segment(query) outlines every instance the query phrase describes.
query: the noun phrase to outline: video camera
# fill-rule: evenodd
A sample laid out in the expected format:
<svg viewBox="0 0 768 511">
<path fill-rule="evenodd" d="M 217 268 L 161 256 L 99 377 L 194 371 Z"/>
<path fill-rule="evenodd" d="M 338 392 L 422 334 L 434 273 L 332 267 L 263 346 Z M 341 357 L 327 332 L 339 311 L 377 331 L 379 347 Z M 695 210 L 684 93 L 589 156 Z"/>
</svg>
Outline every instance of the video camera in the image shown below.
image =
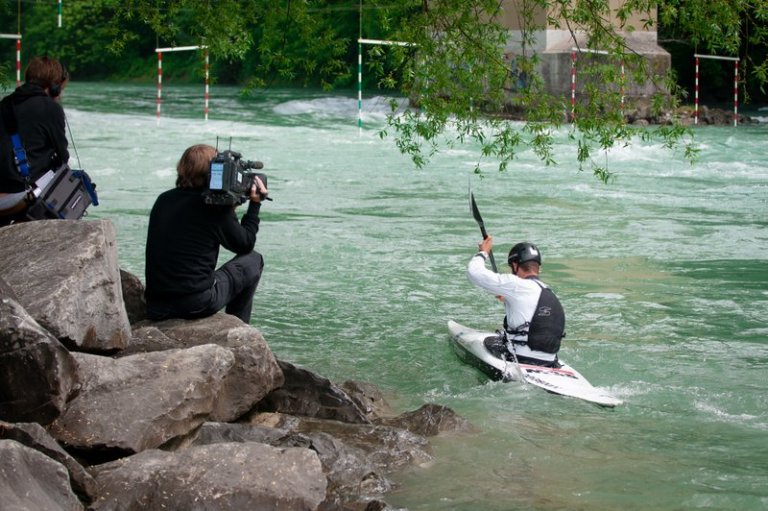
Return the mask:
<svg viewBox="0 0 768 511">
<path fill-rule="evenodd" d="M 255 182 L 255 177 L 259 178 L 267 188 L 267 175 L 254 171 L 263 168 L 263 162 L 242 160 L 240 153 L 228 150 L 217 153 L 215 158 L 211 161 L 210 168 L 209 188 L 203 194 L 205 204 L 227 206 L 237 206 L 248 200 L 251 188 Z M 263 195 L 261 200 L 271 200 L 268 196 Z"/>
</svg>

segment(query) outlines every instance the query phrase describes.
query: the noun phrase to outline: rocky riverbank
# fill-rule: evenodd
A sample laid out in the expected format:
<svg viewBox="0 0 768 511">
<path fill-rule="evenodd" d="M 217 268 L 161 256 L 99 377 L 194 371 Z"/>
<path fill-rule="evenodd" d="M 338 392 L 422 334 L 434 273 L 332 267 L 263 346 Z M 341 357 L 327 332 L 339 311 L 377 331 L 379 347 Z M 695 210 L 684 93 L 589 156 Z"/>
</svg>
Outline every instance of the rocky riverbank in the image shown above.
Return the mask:
<svg viewBox="0 0 768 511">
<path fill-rule="evenodd" d="M 734 117 L 733 110 L 718 108 L 713 108 L 703 105 L 699 107 L 698 114 L 695 110 L 693 105 L 684 105 L 672 110 L 654 113 L 653 109 L 647 100 L 640 100 L 626 107 L 624 118 L 627 124 L 635 126 L 668 125 L 677 124 L 685 126 L 726 126 L 733 125 Z M 527 119 L 525 110 L 513 105 L 508 105 L 501 117 L 511 120 L 523 121 Z M 737 120 L 738 125 L 749 124 L 757 124 L 759 121 L 746 114 L 738 113 Z M 568 122 L 570 113 L 564 113 L 564 122 Z M 695 122 L 698 116 L 698 123 Z"/>
<path fill-rule="evenodd" d="M 389 510 L 384 498 L 393 485 L 388 476 L 400 468 L 430 462 L 429 436 L 470 432 L 472 426 L 445 407 L 429 403 L 415 411 L 398 414 L 391 410 L 379 389 L 366 382 L 347 381 L 340 384 L 275 357 L 259 330 L 223 313 L 196 321 L 174 320 L 151 322 L 144 319 L 143 286 L 139 278 L 118 268 L 115 229 L 108 220 L 91 221 L 41 221 L 0 228 L 0 501 L 4 509 L 53 510 L 215 509 L 220 510 Z"/>
</svg>

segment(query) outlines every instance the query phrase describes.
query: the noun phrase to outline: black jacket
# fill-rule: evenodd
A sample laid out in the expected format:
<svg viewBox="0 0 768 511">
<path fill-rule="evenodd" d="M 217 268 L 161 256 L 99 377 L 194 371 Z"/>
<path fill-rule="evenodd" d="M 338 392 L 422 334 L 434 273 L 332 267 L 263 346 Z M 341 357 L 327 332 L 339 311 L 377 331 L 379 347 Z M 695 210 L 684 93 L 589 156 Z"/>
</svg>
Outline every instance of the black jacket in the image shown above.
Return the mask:
<svg viewBox="0 0 768 511">
<path fill-rule="evenodd" d="M 145 296 L 148 301 L 165 301 L 194 294 L 212 287 L 220 246 L 238 255 L 250 253 L 254 248 L 259 225 L 260 204 L 249 201 L 247 211 L 239 223 L 234 207 L 205 205 L 202 196 L 203 189 L 175 188 L 162 193 L 157 199 L 151 211 L 147 235 L 145 276 L 146 280 Z"/>
<path fill-rule="evenodd" d="M 12 108 L 15 115 L 21 142 L 26 152 L 30 168 L 30 176 L 32 183 L 48 170 L 57 168 L 69 160 L 68 144 L 65 126 L 65 115 L 62 106 L 47 95 L 44 89 L 39 86 L 25 83 L 2 100 L 2 109 Z M 0 192 L 7 193 L 24 191 L 24 182 L 18 171 L 14 162 L 10 137 L 11 133 L 7 133 L 4 126 L 5 122 L 0 123 Z"/>
</svg>

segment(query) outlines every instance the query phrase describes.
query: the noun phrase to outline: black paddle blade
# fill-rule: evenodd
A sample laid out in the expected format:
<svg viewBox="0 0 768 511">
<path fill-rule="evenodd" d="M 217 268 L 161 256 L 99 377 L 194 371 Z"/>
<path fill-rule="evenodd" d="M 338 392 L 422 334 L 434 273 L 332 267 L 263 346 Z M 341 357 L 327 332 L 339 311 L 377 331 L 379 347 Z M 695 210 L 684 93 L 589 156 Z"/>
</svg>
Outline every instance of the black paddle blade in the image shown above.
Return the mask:
<svg viewBox="0 0 768 511">
<path fill-rule="evenodd" d="M 470 206 L 471 212 L 474 218 L 478 224 L 480 228 L 483 239 L 487 238 L 487 233 L 485 229 L 483 220 L 480 213 L 475 200 L 473 192 L 470 192 Z"/>
<path fill-rule="evenodd" d="M 473 192 L 470 191 L 470 207 L 472 214 L 478 225 L 480 229 L 482 235 L 484 240 L 488 235 L 484 226 L 484 223 L 476 203 Z M 492 251 L 489 251 L 489 259 L 491 264 L 492 270 L 496 273 L 498 273 L 497 267 L 495 261 Z"/>
</svg>

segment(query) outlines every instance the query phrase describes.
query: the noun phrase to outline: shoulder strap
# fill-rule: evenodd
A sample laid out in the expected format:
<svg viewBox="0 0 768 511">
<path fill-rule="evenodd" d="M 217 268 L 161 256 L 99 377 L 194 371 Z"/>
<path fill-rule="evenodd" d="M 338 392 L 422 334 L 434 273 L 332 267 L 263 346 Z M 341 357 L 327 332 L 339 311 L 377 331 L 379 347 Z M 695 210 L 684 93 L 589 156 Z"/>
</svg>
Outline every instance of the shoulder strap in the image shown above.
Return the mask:
<svg viewBox="0 0 768 511">
<path fill-rule="evenodd" d="M 18 125 L 12 103 L 8 96 L 0 102 L 0 113 L 2 117 L 3 128 L 10 137 L 13 147 L 14 159 L 17 169 L 26 182 L 29 178 L 29 165 L 26 153 L 23 147 L 18 131 Z"/>
</svg>

